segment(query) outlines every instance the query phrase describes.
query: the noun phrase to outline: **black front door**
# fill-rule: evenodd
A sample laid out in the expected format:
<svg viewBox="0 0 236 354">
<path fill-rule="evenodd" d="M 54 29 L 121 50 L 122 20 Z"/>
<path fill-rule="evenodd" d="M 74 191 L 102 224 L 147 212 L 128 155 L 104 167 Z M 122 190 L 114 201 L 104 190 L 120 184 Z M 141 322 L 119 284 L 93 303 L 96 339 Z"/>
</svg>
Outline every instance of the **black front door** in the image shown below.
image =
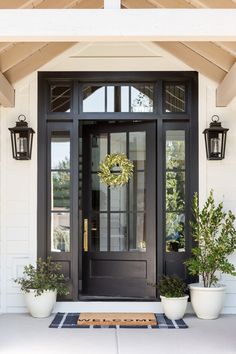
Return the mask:
<svg viewBox="0 0 236 354">
<path fill-rule="evenodd" d="M 121 298 L 156 298 L 156 289 L 149 284 L 156 281 L 156 155 L 155 122 L 101 123 L 84 125 L 83 130 L 83 242 L 82 283 L 83 295 L 90 296 Z M 106 154 L 123 153 L 134 163 L 134 172 L 128 183 L 121 187 L 109 187 L 102 183 L 98 175 L 100 162 L 104 160 Z M 113 172 L 118 174 L 117 167 Z"/>
</svg>

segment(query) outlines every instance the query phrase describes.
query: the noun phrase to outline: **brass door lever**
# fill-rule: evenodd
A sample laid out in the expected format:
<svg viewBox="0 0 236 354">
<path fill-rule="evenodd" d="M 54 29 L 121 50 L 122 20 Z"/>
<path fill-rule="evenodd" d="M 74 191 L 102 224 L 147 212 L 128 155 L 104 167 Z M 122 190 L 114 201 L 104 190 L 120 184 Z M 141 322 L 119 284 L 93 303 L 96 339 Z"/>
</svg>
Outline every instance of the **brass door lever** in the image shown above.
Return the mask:
<svg viewBox="0 0 236 354">
<path fill-rule="evenodd" d="M 84 252 L 88 252 L 88 219 L 84 219 L 84 225 L 83 240 L 83 244 Z"/>
</svg>

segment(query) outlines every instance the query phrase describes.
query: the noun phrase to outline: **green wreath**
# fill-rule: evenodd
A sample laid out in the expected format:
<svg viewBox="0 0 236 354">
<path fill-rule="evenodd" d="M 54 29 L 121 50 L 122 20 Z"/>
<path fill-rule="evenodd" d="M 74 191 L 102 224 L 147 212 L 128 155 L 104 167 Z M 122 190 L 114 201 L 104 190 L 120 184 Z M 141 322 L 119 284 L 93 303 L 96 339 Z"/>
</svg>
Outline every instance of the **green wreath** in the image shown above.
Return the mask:
<svg viewBox="0 0 236 354">
<path fill-rule="evenodd" d="M 127 183 L 131 177 L 133 173 L 133 169 L 134 167 L 133 162 L 128 159 L 124 153 L 115 153 L 108 155 L 107 154 L 103 162 L 101 162 L 99 166 L 100 170 L 98 174 L 104 184 L 115 187 L 117 186 L 121 186 Z M 112 170 L 113 167 L 120 167 L 121 170 L 119 174 L 113 173 Z"/>
</svg>

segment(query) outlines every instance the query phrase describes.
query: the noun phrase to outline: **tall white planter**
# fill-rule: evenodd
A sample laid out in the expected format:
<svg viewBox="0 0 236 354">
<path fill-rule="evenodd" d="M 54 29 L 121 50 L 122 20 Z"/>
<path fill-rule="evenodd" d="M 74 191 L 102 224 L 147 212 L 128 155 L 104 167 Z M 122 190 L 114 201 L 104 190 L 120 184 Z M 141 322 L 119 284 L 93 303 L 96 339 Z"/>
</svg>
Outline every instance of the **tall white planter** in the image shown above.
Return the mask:
<svg viewBox="0 0 236 354">
<path fill-rule="evenodd" d="M 56 302 L 57 293 L 56 289 L 55 291 L 48 291 L 50 290 L 45 291 L 40 295 L 39 296 L 35 296 L 36 292 L 34 289 L 31 289 L 29 293 L 25 293 L 25 298 L 28 309 L 30 313 L 33 317 L 41 318 L 50 316 L 51 313 Z"/>
<path fill-rule="evenodd" d="M 206 288 L 201 284 L 197 283 L 195 284 L 191 284 L 189 285 L 191 297 L 191 303 L 194 310 L 197 316 L 202 319 L 217 319 L 223 307 L 225 298 L 226 286 L 219 284 L 213 287 Z"/>
<path fill-rule="evenodd" d="M 164 312 L 167 318 L 168 318 L 171 320 L 178 320 L 184 317 L 185 312 L 187 307 L 188 295 L 181 297 L 176 297 L 172 298 L 163 296 L 160 296 Z"/>
</svg>

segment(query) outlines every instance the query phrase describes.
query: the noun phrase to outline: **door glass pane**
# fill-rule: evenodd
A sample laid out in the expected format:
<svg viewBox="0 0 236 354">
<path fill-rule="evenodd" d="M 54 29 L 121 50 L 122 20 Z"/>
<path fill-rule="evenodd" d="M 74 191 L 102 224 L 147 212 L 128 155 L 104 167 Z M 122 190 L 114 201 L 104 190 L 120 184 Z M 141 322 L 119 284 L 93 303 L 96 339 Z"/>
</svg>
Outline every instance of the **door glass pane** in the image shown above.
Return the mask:
<svg viewBox="0 0 236 354">
<path fill-rule="evenodd" d="M 95 215 L 92 217 L 91 228 L 91 250 L 94 251 L 107 251 L 107 229 L 108 225 L 107 218 L 107 214 L 105 213 L 102 213 Z"/>
<path fill-rule="evenodd" d="M 70 112 L 71 110 L 71 87 L 68 85 L 51 85 L 50 90 L 50 111 L 53 112 Z"/>
<path fill-rule="evenodd" d="M 54 169 L 58 169 L 62 170 L 71 168 L 70 167 L 70 137 L 69 132 L 54 132 L 52 133 L 51 142 L 51 168 Z"/>
<path fill-rule="evenodd" d="M 107 86 L 107 112 L 114 112 L 115 110 L 115 90 L 114 86 Z"/>
<path fill-rule="evenodd" d="M 125 211 L 127 207 L 127 187 L 126 185 L 124 186 L 120 186 L 116 188 L 111 188 L 110 191 L 111 211 Z"/>
<path fill-rule="evenodd" d="M 184 214 L 172 213 L 167 212 L 166 215 L 166 251 L 168 252 L 172 251 L 173 252 L 184 252 L 185 250 L 185 216 Z"/>
<path fill-rule="evenodd" d="M 52 210 L 62 210 L 69 209 L 70 205 L 70 174 L 71 173 L 67 172 L 56 171 L 51 173 L 51 186 L 52 186 L 51 190 L 52 194 L 51 198 L 52 204 Z"/>
<path fill-rule="evenodd" d="M 136 86 L 131 86 L 131 112 L 139 113 L 140 112 L 153 112 L 153 104 L 154 90 L 154 86 L 152 85 L 134 85 Z"/>
<path fill-rule="evenodd" d="M 134 163 L 134 170 L 142 170 L 145 168 L 146 156 L 146 132 L 130 132 L 129 135 L 129 156 L 130 160 Z"/>
<path fill-rule="evenodd" d="M 83 112 L 105 112 L 105 87 L 103 86 L 84 86 L 83 89 Z"/>
<path fill-rule="evenodd" d="M 186 163 L 185 152 L 185 130 L 167 130 L 166 135 L 166 204 L 166 252 L 185 252 L 185 178 L 185 167 Z"/>
<path fill-rule="evenodd" d="M 138 171 L 134 169 L 134 171 L 132 179 L 130 179 L 129 186 L 130 206 L 130 210 L 144 211 L 145 209 L 145 195 L 146 191 L 145 180 L 145 173 L 143 172 L 138 172 Z"/>
<path fill-rule="evenodd" d="M 105 184 L 101 183 L 100 184 L 100 179 L 98 175 L 95 173 L 93 173 L 92 176 L 92 209 L 95 211 L 103 211 L 107 210 L 107 187 Z"/>
<path fill-rule="evenodd" d="M 92 171 L 99 171 L 99 165 L 101 161 L 103 161 L 107 153 L 107 145 L 108 147 L 107 140 L 107 134 L 102 134 L 98 135 L 95 134 L 91 135 L 91 139 L 92 155 L 91 160 L 92 158 Z"/>
<path fill-rule="evenodd" d="M 110 136 L 110 153 L 125 153 L 126 155 L 126 133 L 111 133 Z"/>
<path fill-rule="evenodd" d="M 129 86 L 121 86 L 121 112 L 129 112 Z"/>
<path fill-rule="evenodd" d="M 145 223 L 145 214 L 143 213 L 130 213 L 129 216 L 129 234 L 130 246 L 129 250 L 132 251 L 138 251 L 145 252 L 146 250 L 146 244 Z"/>
<path fill-rule="evenodd" d="M 167 172 L 166 177 L 166 209 L 169 211 L 183 211 L 185 206 L 185 172 Z"/>
<path fill-rule="evenodd" d="M 110 216 L 110 221 L 111 225 L 110 230 L 110 237 L 111 235 L 110 242 L 110 250 L 118 252 L 127 251 L 128 247 L 128 237 L 127 228 L 127 217 L 125 213 L 111 213 Z"/>
<path fill-rule="evenodd" d="M 69 252 L 70 250 L 70 214 L 68 213 L 56 212 L 58 213 L 51 213 L 51 251 L 54 252 Z"/>
<path fill-rule="evenodd" d="M 166 169 L 170 170 L 175 169 L 184 169 L 185 167 L 185 131 L 183 130 L 169 130 L 167 131 L 166 132 Z"/>
<path fill-rule="evenodd" d="M 185 112 L 186 110 L 186 89 L 185 85 L 182 84 L 168 83 L 166 84 L 165 85 L 165 90 L 164 94 L 165 100 L 165 112 L 169 113 L 170 112 Z"/>
</svg>

